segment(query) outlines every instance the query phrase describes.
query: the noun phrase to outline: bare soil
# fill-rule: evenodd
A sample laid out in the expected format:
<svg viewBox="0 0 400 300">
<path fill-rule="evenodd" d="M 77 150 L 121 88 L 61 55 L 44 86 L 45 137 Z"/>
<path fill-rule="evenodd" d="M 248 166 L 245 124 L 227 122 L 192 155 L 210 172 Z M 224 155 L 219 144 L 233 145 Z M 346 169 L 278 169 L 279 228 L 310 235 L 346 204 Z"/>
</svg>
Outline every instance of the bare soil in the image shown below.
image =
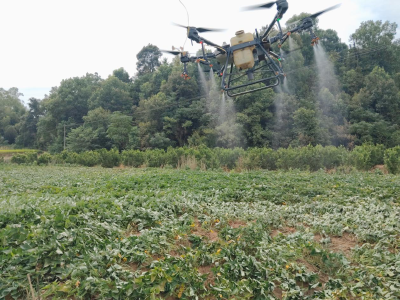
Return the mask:
<svg viewBox="0 0 400 300">
<path fill-rule="evenodd" d="M 341 253 L 343 253 L 348 259 L 351 255 L 351 250 L 357 246 L 359 244 L 355 235 L 348 233 L 344 232 L 342 236 L 330 236 L 331 242 L 332 243 L 328 244 L 328 249 L 334 252 Z M 319 233 L 314 236 L 314 240 L 319 241 L 323 238 Z"/>
</svg>

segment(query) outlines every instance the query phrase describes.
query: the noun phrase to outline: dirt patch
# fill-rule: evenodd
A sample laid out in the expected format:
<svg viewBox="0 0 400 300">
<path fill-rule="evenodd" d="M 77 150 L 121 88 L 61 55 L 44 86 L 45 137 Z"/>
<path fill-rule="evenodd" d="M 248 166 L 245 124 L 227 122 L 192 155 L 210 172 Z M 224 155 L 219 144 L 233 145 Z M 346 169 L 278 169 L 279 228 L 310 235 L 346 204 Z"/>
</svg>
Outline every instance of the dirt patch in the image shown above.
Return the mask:
<svg viewBox="0 0 400 300">
<path fill-rule="evenodd" d="M 218 233 L 213 229 L 207 230 L 201 227 L 201 225 L 197 218 L 196 218 L 194 223 L 194 227 L 192 229 L 192 234 L 203 237 L 205 237 L 212 242 L 214 242 L 218 240 Z"/>
<path fill-rule="evenodd" d="M 134 263 L 130 263 L 126 266 L 128 267 L 127 269 L 133 273 L 140 271 L 142 273 L 148 272 L 150 270 L 149 265 L 145 264 Z"/>
<path fill-rule="evenodd" d="M 373 167 L 371 171 L 379 170 L 383 172 L 381 173 L 388 174 L 388 172 L 385 166 L 383 165 L 377 165 Z"/>
<path fill-rule="evenodd" d="M 191 242 L 188 239 L 186 235 L 183 236 L 176 236 L 175 239 L 175 244 L 172 249 L 173 250 L 169 251 L 169 255 L 173 257 L 178 257 L 186 252 L 184 250 L 183 248 L 191 248 L 192 246 Z"/>
<path fill-rule="evenodd" d="M 243 221 L 239 220 L 233 220 L 228 223 L 231 228 L 235 228 L 236 229 L 238 228 L 247 226 L 247 223 Z"/>
<path fill-rule="evenodd" d="M 345 232 L 341 237 L 339 236 L 330 236 L 331 243 L 328 244 L 328 249 L 334 252 L 343 253 L 348 259 L 351 255 L 351 250 L 357 246 L 359 244 L 355 235 Z M 322 239 L 323 239 L 323 236 L 319 234 L 314 235 L 314 240 L 318 242 Z"/>
<path fill-rule="evenodd" d="M 323 283 L 324 284 L 329 280 L 329 276 L 326 274 L 320 271 L 320 269 L 314 265 L 304 259 L 297 259 L 296 262 L 306 267 L 307 270 L 311 272 L 315 273 L 319 275 L 319 281 Z"/>
<path fill-rule="evenodd" d="M 129 263 L 129 270 L 133 272 L 136 272 L 139 268 L 139 264 L 135 263 L 131 263 L 130 265 Z"/>
<path fill-rule="evenodd" d="M 200 266 L 198 269 L 199 273 L 202 275 L 207 275 L 206 281 L 204 282 L 204 286 L 207 288 L 211 287 L 209 286 L 211 285 L 215 285 L 215 279 L 214 275 L 212 271 L 212 267 L 214 267 L 210 265 L 208 266 Z"/>
<path fill-rule="evenodd" d="M 282 297 L 283 292 L 281 288 L 280 287 L 280 283 L 276 282 L 274 282 L 275 286 L 273 292 L 272 292 L 275 298 L 276 297 L 278 299 L 282 299 L 283 295 Z"/>
<path fill-rule="evenodd" d="M 128 237 L 133 236 L 140 236 L 141 234 L 138 229 L 137 225 L 133 223 L 131 224 L 129 224 L 127 229 L 124 235 L 128 238 Z"/>
<path fill-rule="evenodd" d="M 273 239 L 281 233 L 285 235 L 288 235 L 296 232 L 297 231 L 296 228 L 292 227 L 285 227 L 281 229 L 272 230 L 271 234 L 270 235 Z"/>
<path fill-rule="evenodd" d="M 183 247 L 187 248 L 192 246 L 191 242 L 190 242 L 186 236 L 184 237 L 180 237 L 182 238 L 177 239 L 175 244 L 180 248 Z"/>
<path fill-rule="evenodd" d="M 303 259 L 297 259 L 296 262 L 300 264 L 305 266 L 307 270 L 311 272 L 318 273 L 319 271 L 319 269 L 318 268 L 307 261 Z"/>
<path fill-rule="evenodd" d="M 175 250 L 171 250 L 168 254 L 171 256 L 176 258 L 180 256 L 180 253 L 179 252 Z"/>
</svg>

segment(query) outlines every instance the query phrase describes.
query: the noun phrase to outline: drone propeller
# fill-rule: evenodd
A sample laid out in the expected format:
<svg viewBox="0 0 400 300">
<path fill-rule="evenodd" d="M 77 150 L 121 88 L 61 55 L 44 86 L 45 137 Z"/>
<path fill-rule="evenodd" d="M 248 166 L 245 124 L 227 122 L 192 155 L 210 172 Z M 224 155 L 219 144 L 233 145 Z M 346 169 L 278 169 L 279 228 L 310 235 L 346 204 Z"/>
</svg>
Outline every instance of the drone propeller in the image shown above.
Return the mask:
<svg viewBox="0 0 400 300">
<path fill-rule="evenodd" d="M 292 53 L 296 52 L 302 49 L 304 47 L 299 47 L 292 50 L 288 51 L 283 51 L 283 52 L 282 55 L 283 53 L 282 57 L 285 58 L 289 57 Z"/>
<path fill-rule="evenodd" d="M 202 27 L 186 26 L 174 23 L 171 23 L 175 26 L 176 26 L 188 29 L 191 28 L 195 28 L 199 33 L 210 32 L 222 32 L 226 30 L 224 29 L 207 28 Z"/>
<path fill-rule="evenodd" d="M 310 16 L 309 18 L 314 18 L 312 19 L 316 18 L 321 15 L 329 11 L 336 9 L 342 5 L 340 4 L 338 4 L 336 5 L 321 11 Z"/>
<path fill-rule="evenodd" d="M 184 52 L 182 51 L 178 51 L 164 50 L 159 50 L 164 53 L 168 53 L 174 55 L 178 55 Z"/>
<path fill-rule="evenodd" d="M 278 1 L 274 1 L 274 2 L 265 3 L 265 4 L 249 6 L 242 8 L 243 11 L 247 11 L 263 9 L 268 9 L 274 6 L 277 2 Z"/>
<path fill-rule="evenodd" d="M 295 48 L 291 50 L 288 51 L 284 51 L 285 56 L 286 55 L 289 54 L 293 52 L 299 51 L 300 50 L 304 48 L 302 47 L 298 47 L 296 48 Z"/>
<path fill-rule="evenodd" d="M 303 21 L 304 20 L 309 18 L 314 19 L 325 13 L 330 11 L 336 9 L 341 6 L 341 4 L 337 4 L 337 5 L 331 7 L 316 13 L 308 17 L 298 21 L 288 24 L 287 25 L 287 26 L 291 26 Z"/>
</svg>

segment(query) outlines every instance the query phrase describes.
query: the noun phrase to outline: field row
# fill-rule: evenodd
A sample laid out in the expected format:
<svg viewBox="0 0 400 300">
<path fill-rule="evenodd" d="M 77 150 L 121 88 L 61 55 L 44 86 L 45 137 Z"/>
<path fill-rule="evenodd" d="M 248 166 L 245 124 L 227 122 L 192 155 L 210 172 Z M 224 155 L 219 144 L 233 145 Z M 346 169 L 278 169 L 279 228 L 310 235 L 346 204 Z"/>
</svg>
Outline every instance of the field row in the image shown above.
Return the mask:
<svg viewBox="0 0 400 300">
<path fill-rule="evenodd" d="M 0 176 L 0 298 L 21 299 L 39 295 L 45 299 L 354 299 L 400 299 L 400 181 L 398 176 L 367 173 L 356 173 L 348 175 L 300 172 L 250 172 L 238 173 L 142 169 L 112 169 L 56 167 L 13 167 L 2 165 Z M 27 278 L 28 273 L 32 281 L 32 290 Z"/>
</svg>

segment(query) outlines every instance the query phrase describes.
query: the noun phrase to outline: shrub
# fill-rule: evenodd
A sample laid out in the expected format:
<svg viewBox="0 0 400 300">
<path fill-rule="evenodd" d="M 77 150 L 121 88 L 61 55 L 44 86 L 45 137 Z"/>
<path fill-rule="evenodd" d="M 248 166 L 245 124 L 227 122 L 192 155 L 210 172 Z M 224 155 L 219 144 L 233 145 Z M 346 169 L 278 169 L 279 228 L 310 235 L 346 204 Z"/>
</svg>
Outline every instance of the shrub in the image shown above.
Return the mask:
<svg viewBox="0 0 400 300">
<path fill-rule="evenodd" d="M 275 170 L 276 168 L 276 164 L 277 154 L 274 150 L 267 148 L 251 148 L 246 151 L 242 158 L 242 163 L 244 168 L 252 170 L 256 169 Z"/>
<path fill-rule="evenodd" d="M 277 167 L 278 169 L 289 170 L 289 169 L 298 168 L 297 163 L 298 149 L 295 149 L 291 147 L 285 149 L 284 148 L 278 149 L 277 154 L 278 159 L 277 160 Z"/>
<path fill-rule="evenodd" d="M 138 167 L 142 166 L 145 162 L 145 153 L 141 151 L 137 150 L 126 150 L 122 152 L 122 163 L 126 166 L 134 167 Z"/>
<path fill-rule="evenodd" d="M 44 153 L 38 157 L 37 162 L 38 165 L 48 165 L 52 160 L 52 156 L 48 153 Z"/>
<path fill-rule="evenodd" d="M 78 164 L 79 156 L 79 154 L 74 152 L 67 152 L 67 154 L 62 156 L 64 157 L 65 155 L 65 163 L 72 164 Z"/>
<path fill-rule="evenodd" d="M 100 156 L 101 166 L 107 168 L 112 168 L 115 166 L 119 166 L 120 162 L 120 155 L 118 150 L 116 149 L 112 149 L 109 151 L 106 150 L 106 149 L 102 149 L 97 151 L 98 152 Z"/>
<path fill-rule="evenodd" d="M 175 168 L 177 167 L 181 157 L 185 155 L 185 149 L 187 148 L 176 148 L 168 147 L 166 154 L 165 153 L 166 163 L 168 165 L 170 165 Z"/>
<path fill-rule="evenodd" d="M 218 157 L 220 167 L 225 167 L 229 169 L 233 169 L 236 167 L 239 160 L 239 157 L 243 157 L 245 154 L 245 150 L 241 148 L 227 149 L 221 148 L 217 148 L 213 150 L 216 152 L 216 156 Z"/>
<path fill-rule="evenodd" d="M 205 146 L 199 146 L 198 149 L 200 161 L 200 164 L 203 170 L 204 168 L 208 169 L 216 169 L 220 167 L 220 164 L 219 159 L 215 151 Z"/>
<path fill-rule="evenodd" d="M 52 162 L 55 164 L 64 164 L 65 162 L 61 153 L 57 154 L 54 154 L 52 157 Z"/>
<path fill-rule="evenodd" d="M 146 154 L 146 161 L 148 166 L 151 167 L 160 167 L 166 165 L 166 153 L 164 150 L 160 149 L 156 149 L 152 150 L 149 150 L 145 152 Z"/>
<path fill-rule="evenodd" d="M 327 146 L 322 149 L 323 165 L 326 169 L 330 169 L 337 168 L 346 164 L 348 160 L 349 152 L 346 148 L 342 146 L 338 147 L 331 146 Z"/>
<path fill-rule="evenodd" d="M 352 151 L 351 158 L 351 164 L 359 170 L 363 170 L 365 171 L 369 170 L 376 165 L 382 165 L 384 162 L 384 156 L 385 150 L 383 145 L 363 144 L 365 145 L 358 146 Z"/>
<path fill-rule="evenodd" d="M 34 163 L 36 160 L 37 162 L 38 156 L 37 152 L 30 152 L 26 154 L 27 158 L 27 163 Z"/>
<path fill-rule="evenodd" d="M 25 154 L 17 154 L 12 156 L 11 161 L 13 163 L 19 164 L 23 164 L 27 163 L 27 155 Z"/>
<path fill-rule="evenodd" d="M 84 166 L 91 167 L 101 164 L 101 157 L 99 153 L 94 151 L 86 151 L 79 154 L 78 153 L 77 159 L 77 163 Z"/>
<path fill-rule="evenodd" d="M 321 145 L 314 146 L 310 145 L 306 146 L 299 149 L 295 149 L 295 150 L 299 151 L 297 158 L 296 165 L 295 169 L 296 168 L 303 170 L 316 171 L 322 168 L 323 168 L 323 158 L 322 154 L 323 148 Z"/>
<path fill-rule="evenodd" d="M 390 173 L 395 174 L 399 173 L 400 171 L 400 146 L 399 146 L 389 149 L 386 150 L 384 156 L 384 162 L 387 169 Z"/>
<path fill-rule="evenodd" d="M 31 152 L 29 153 L 21 154 L 17 154 L 12 157 L 11 161 L 12 163 L 23 164 L 27 164 L 35 162 L 37 159 L 37 153 L 35 152 Z"/>
</svg>

